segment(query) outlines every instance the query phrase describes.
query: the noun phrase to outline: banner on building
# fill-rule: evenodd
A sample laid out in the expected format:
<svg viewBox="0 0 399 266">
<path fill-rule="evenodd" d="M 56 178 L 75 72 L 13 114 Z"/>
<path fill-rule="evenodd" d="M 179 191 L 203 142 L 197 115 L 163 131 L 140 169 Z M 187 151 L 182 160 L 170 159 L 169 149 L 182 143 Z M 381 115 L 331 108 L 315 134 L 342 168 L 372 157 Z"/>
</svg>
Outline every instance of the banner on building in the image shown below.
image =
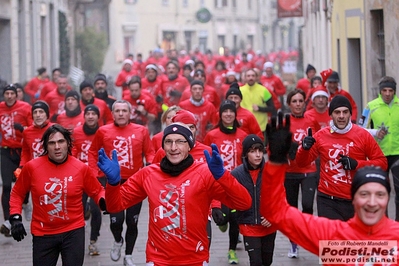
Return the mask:
<svg viewBox="0 0 399 266">
<path fill-rule="evenodd" d="M 278 0 L 277 3 L 278 18 L 295 17 L 303 17 L 302 0 Z"/>
</svg>

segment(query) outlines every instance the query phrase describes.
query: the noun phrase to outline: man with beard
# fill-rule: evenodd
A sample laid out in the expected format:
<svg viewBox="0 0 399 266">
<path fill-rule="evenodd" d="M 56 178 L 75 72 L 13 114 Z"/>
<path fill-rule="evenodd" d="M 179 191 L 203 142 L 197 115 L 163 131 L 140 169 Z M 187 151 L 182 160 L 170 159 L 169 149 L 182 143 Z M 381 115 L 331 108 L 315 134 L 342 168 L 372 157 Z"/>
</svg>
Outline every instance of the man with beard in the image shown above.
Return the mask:
<svg viewBox="0 0 399 266">
<path fill-rule="evenodd" d="M 80 105 L 81 109 L 84 109 L 87 105 L 92 104 L 94 104 L 99 109 L 101 116 L 100 118 L 99 116 L 99 122 L 100 126 L 105 124 L 112 123 L 113 121 L 112 115 L 110 110 L 107 105 L 103 100 L 98 99 L 94 97 L 94 89 L 92 83 L 89 81 L 85 80 L 80 84 L 80 88 L 81 98 Z"/>
<path fill-rule="evenodd" d="M 110 110 L 112 110 L 112 107 L 113 103 L 117 100 L 112 96 L 108 95 L 107 88 L 107 79 L 105 75 L 100 73 L 98 74 L 97 74 L 94 80 L 94 90 L 95 98 L 101 99 L 101 100 L 105 101 Z"/>
<path fill-rule="evenodd" d="M 59 115 L 58 115 L 56 119 L 56 123 L 60 124 L 62 126 L 73 133 L 74 128 L 84 123 L 84 120 L 79 102 L 80 98 L 79 93 L 73 90 L 72 91 L 68 91 L 65 96 L 65 111 Z"/>
</svg>

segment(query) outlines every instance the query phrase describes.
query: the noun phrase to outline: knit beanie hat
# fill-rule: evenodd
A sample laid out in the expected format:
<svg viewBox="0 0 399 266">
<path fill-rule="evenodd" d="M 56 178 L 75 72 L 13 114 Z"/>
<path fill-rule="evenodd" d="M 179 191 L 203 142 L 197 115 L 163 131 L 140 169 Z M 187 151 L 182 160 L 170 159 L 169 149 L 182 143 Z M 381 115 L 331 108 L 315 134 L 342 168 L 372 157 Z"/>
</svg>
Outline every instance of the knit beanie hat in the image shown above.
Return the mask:
<svg viewBox="0 0 399 266">
<path fill-rule="evenodd" d="M 339 82 L 339 76 L 338 72 L 334 71 L 329 76 L 327 79 L 327 82 Z"/>
<path fill-rule="evenodd" d="M 47 103 L 43 101 L 39 101 L 41 100 L 37 101 L 32 105 L 32 114 L 35 109 L 43 109 L 47 116 L 47 120 L 48 119 L 50 118 L 49 111 L 49 107 Z"/>
<path fill-rule="evenodd" d="M 6 86 L 5 88 L 4 86 L 3 93 L 4 96 L 5 92 L 9 90 L 14 91 L 15 94 L 17 94 L 17 90 L 16 86 L 13 85 L 15 84 L 10 84 Z"/>
<path fill-rule="evenodd" d="M 186 124 L 191 124 L 196 125 L 197 121 L 195 115 L 189 111 L 181 109 L 176 112 L 175 116 L 172 117 L 172 121 L 173 123 L 178 122 Z"/>
<path fill-rule="evenodd" d="M 72 97 L 74 98 L 78 101 L 80 101 L 80 96 L 78 92 L 74 90 L 72 90 L 68 91 L 65 95 L 65 101 L 68 97 Z"/>
<path fill-rule="evenodd" d="M 107 80 L 105 75 L 100 73 L 96 75 L 94 79 L 94 85 L 97 81 L 101 80 L 105 82 L 107 85 Z"/>
<path fill-rule="evenodd" d="M 237 113 L 236 106 L 234 102 L 230 100 L 224 100 L 221 104 L 219 110 L 219 116 L 220 118 L 222 114 L 225 110 L 229 109 L 232 110 L 236 115 Z"/>
<path fill-rule="evenodd" d="M 306 70 L 305 74 L 306 72 L 306 75 L 309 71 L 313 70 L 316 71 L 315 67 L 313 65 L 309 64 L 308 63 Z"/>
<path fill-rule="evenodd" d="M 191 130 L 186 126 L 180 123 L 172 123 L 164 129 L 164 132 L 162 140 L 162 147 L 164 150 L 164 142 L 167 135 L 172 134 L 179 134 L 183 136 L 188 142 L 189 145 L 191 149 L 194 147 L 194 138 Z"/>
<path fill-rule="evenodd" d="M 396 94 L 396 82 L 383 82 L 379 83 L 379 91 L 382 92 L 380 91 L 384 88 L 390 87 L 389 88 L 393 89 L 395 94 Z"/>
<path fill-rule="evenodd" d="M 255 134 L 251 134 L 247 136 L 246 136 L 242 143 L 242 157 L 246 157 L 249 151 L 254 145 L 259 144 L 262 151 L 265 149 L 263 141 L 256 135 Z"/>
<path fill-rule="evenodd" d="M 200 80 L 193 80 L 192 82 L 191 80 L 190 87 L 191 88 L 193 87 L 191 86 L 198 85 L 202 86 L 203 89 L 204 87 L 204 83 Z"/>
<path fill-rule="evenodd" d="M 378 183 L 382 185 L 387 189 L 388 194 L 388 196 L 391 190 L 390 183 L 386 172 L 381 169 L 380 167 L 370 166 L 366 166 L 361 168 L 355 173 L 352 183 L 351 188 L 351 193 L 352 199 L 353 199 L 356 192 L 361 186 L 369 182 L 374 182 Z"/>
<path fill-rule="evenodd" d="M 331 101 L 329 107 L 329 115 L 331 115 L 334 110 L 340 107 L 348 107 L 349 110 L 352 115 L 352 107 L 349 101 L 346 97 L 341 95 L 336 95 Z"/>
<path fill-rule="evenodd" d="M 88 104 L 85 108 L 84 110 L 84 114 L 85 116 L 88 111 L 94 111 L 98 116 L 99 117 L 100 117 L 100 113 L 99 109 L 96 105 L 92 104 Z"/>
<path fill-rule="evenodd" d="M 85 81 L 81 82 L 80 87 L 80 91 L 81 93 L 83 89 L 87 87 L 89 87 L 93 89 L 93 87 L 92 83 L 88 80 L 83 80 Z"/>
<path fill-rule="evenodd" d="M 239 88 L 239 85 L 235 82 L 231 84 L 229 89 L 226 93 L 226 100 L 229 95 L 238 95 L 242 100 L 243 98 L 242 94 Z"/>
<path fill-rule="evenodd" d="M 320 85 L 316 87 L 311 97 L 312 102 L 313 101 L 315 97 L 320 96 L 324 96 L 328 98 L 329 98 L 329 95 L 325 87 L 321 85 Z"/>
</svg>

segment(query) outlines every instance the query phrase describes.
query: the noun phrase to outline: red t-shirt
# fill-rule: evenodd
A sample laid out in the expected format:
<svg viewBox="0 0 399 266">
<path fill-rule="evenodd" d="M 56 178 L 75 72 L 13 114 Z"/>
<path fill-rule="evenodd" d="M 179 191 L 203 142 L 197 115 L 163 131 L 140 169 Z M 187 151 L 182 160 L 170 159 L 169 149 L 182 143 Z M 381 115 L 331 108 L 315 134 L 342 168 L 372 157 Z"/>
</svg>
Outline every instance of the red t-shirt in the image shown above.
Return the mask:
<svg viewBox="0 0 399 266">
<path fill-rule="evenodd" d="M 61 114 L 65 109 L 64 110 L 65 102 L 65 94 L 60 94 L 57 89 L 50 92 L 45 96 L 44 101 L 46 101 L 49 106 L 50 118 L 55 114 Z"/>
<path fill-rule="evenodd" d="M 180 107 L 186 110 L 191 112 L 195 115 L 197 123 L 196 126 L 197 129 L 196 138 L 197 141 L 202 142 L 206 134 L 213 126 L 217 124 L 218 119 L 215 108 L 211 102 L 205 100 L 201 106 L 196 106 L 191 103 L 190 100 L 185 100 L 179 104 Z"/>
<path fill-rule="evenodd" d="M 163 98 L 163 102 L 168 106 L 177 105 L 179 104 L 181 95 L 179 96 L 172 96 L 169 94 L 173 91 L 176 91 L 181 94 L 184 90 L 186 87 L 190 85 L 185 77 L 181 76 L 178 76 L 177 78 L 171 81 L 166 77 L 163 80 L 161 86 L 160 92 Z"/>
<path fill-rule="evenodd" d="M 238 165 L 242 164 L 242 142 L 248 134 L 237 127 L 237 132 L 231 134 L 227 134 L 222 132 L 220 128 L 216 128 L 207 133 L 203 142 L 203 143 L 210 146 L 213 143 L 217 145 L 219 150 L 219 154 L 224 162 L 224 166 L 226 170 L 230 171 L 237 167 Z"/>
<path fill-rule="evenodd" d="M 143 158 L 147 163 L 151 163 L 154 156 L 154 150 L 149 136 L 149 132 L 147 128 L 141 125 L 131 123 L 123 127 L 119 127 L 112 123 L 100 127 L 96 133 L 89 151 L 89 166 L 94 169 L 97 167 L 98 155 L 99 148 L 104 148 L 106 154 L 112 159 L 112 150 L 116 149 L 118 156 L 118 161 L 120 166 L 122 179 L 126 179 L 135 173 L 144 166 Z"/>
<path fill-rule="evenodd" d="M 40 156 L 43 152 L 43 148 L 41 140 L 44 132 L 54 123 L 47 123 L 47 125 L 43 127 L 39 127 L 35 125 L 32 125 L 25 129 L 23 133 L 22 150 L 21 155 L 20 166 L 24 166 L 27 162 Z"/>
<path fill-rule="evenodd" d="M 1 140 L 1 147 L 18 148 L 22 148 L 22 142 L 23 132 L 14 129 L 14 124 L 18 123 L 25 127 L 32 126 L 31 104 L 25 102 L 17 100 L 14 105 L 9 107 L 4 101 L 0 103 L 0 110 L 1 132 L 2 137 Z"/>
<path fill-rule="evenodd" d="M 104 189 L 89 167 L 72 156 L 68 156 L 67 160 L 61 164 L 55 164 L 50 161 L 47 154 L 30 161 L 23 167 L 20 175 L 12 190 L 10 200 L 10 214 L 21 214 L 22 210 L 22 205 L 25 199 L 27 192 L 31 191 L 33 209 L 31 225 L 31 233 L 35 236 L 54 235 L 85 227 L 85 223 L 83 213 L 82 196 L 84 192 L 98 204 L 100 199 L 105 197 Z"/>
<path fill-rule="evenodd" d="M 281 80 L 279 77 L 273 74 L 271 77 L 268 77 L 263 75 L 260 80 L 263 86 L 273 91 L 277 96 L 281 96 L 285 94 L 286 93 L 286 89 Z"/>
<path fill-rule="evenodd" d="M 76 127 L 83 125 L 85 121 L 83 112 L 82 112 L 78 115 L 73 117 L 69 117 L 67 116 L 65 111 L 59 115 L 58 116 L 56 122 L 68 130 L 72 133 Z"/>
</svg>

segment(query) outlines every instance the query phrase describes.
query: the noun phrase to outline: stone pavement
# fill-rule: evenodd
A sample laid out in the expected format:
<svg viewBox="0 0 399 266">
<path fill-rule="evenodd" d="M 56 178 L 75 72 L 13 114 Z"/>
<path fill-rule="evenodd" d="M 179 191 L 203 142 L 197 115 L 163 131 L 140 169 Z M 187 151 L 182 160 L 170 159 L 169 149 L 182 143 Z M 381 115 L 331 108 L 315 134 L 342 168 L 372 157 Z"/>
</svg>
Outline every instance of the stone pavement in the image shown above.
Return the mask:
<svg viewBox="0 0 399 266">
<path fill-rule="evenodd" d="M 29 235 L 22 242 L 16 242 L 11 238 L 7 238 L 0 234 L 0 266 L 21 266 L 32 265 L 32 241 L 29 224 L 25 220 L 24 224 Z M 109 254 L 110 249 L 113 242 L 113 238 L 109 228 L 109 220 L 108 216 L 103 216 L 103 224 L 98 242 L 98 245 L 101 252 L 100 256 L 89 256 L 87 249 L 90 229 L 87 225 L 86 232 L 86 252 L 84 265 L 91 266 L 108 266 L 123 265 L 123 255 L 118 262 L 111 261 Z M 279 232 L 277 235 L 274 254 L 274 261 L 273 265 L 282 266 L 304 266 L 319 265 L 318 260 L 316 256 L 303 249 L 299 249 L 299 259 L 288 259 L 287 254 L 289 247 L 289 242 L 286 237 Z M 229 265 L 227 261 L 228 237 L 227 232 L 223 234 L 213 222 L 213 236 L 210 254 L 210 266 L 220 266 Z M 145 249 L 147 236 L 148 204 L 146 200 L 143 205 L 139 221 L 139 233 L 133 255 L 135 262 L 137 266 L 145 266 Z M 237 252 L 239 260 L 239 265 L 245 266 L 249 265 L 248 257 L 245 251 L 242 243 L 238 243 Z M 389 211 L 391 219 L 394 213 L 394 197 L 391 196 Z M 3 217 L 2 210 L 0 210 L 0 222 L 3 223 Z M 60 259 L 57 265 L 62 265 Z"/>
</svg>

